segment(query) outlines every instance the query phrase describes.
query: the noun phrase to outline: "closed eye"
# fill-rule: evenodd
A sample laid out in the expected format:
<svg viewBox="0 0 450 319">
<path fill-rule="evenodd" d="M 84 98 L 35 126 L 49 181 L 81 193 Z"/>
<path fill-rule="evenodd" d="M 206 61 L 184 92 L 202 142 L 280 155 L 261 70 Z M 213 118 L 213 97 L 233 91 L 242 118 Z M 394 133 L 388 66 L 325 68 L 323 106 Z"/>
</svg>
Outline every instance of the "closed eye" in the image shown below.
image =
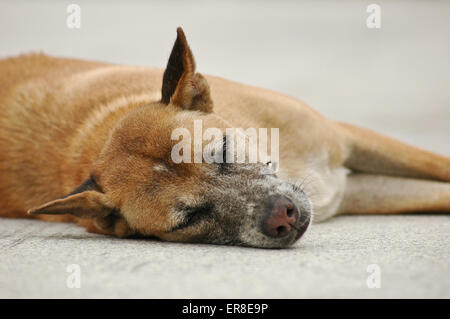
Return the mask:
<svg viewBox="0 0 450 319">
<path fill-rule="evenodd" d="M 205 203 L 200 205 L 191 207 L 187 206 L 183 204 L 178 205 L 178 210 L 181 211 L 184 216 L 183 221 L 173 228 L 171 230 L 172 232 L 189 227 L 194 225 L 204 218 L 210 216 L 214 208 L 214 206 L 210 203 Z"/>
<path fill-rule="evenodd" d="M 227 136 L 224 136 L 223 139 L 222 156 L 223 156 L 222 161 L 222 163 L 219 163 L 220 170 L 220 174 L 227 174 L 229 169 L 230 165 L 231 164 L 227 163 L 227 156 L 231 155 L 232 154 L 227 154 Z M 228 160 L 230 160 L 229 158 Z"/>
</svg>

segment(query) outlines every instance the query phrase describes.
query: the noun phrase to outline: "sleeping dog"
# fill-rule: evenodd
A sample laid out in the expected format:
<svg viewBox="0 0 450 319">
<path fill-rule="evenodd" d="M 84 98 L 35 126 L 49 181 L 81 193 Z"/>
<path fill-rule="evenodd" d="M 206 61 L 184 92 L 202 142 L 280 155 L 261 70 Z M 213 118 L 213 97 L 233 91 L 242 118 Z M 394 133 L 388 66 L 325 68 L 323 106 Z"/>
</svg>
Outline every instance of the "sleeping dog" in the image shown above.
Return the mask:
<svg viewBox="0 0 450 319">
<path fill-rule="evenodd" d="M 298 100 L 278 93 L 196 73 L 196 64 L 183 32 L 179 27 L 176 40 L 165 71 L 153 68 L 114 65 L 33 54 L 0 60 L 0 217 L 30 217 L 53 221 L 74 221 L 94 232 L 122 237 L 155 237 L 169 241 L 223 244 L 273 248 L 289 247 L 302 236 L 312 221 L 321 221 L 338 214 L 368 213 L 377 214 L 450 211 L 450 159 L 413 147 L 371 131 L 351 125 L 328 120 Z M 241 162 L 229 160 L 231 144 L 226 132 L 228 128 L 277 128 L 279 157 L 275 162 L 269 158 Z M 172 133 L 180 128 L 194 135 L 195 125 L 200 121 L 203 129 L 216 128 L 223 134 L 212 152 L 220 160 L 214 161 L 189 162 L 174 160 L 174 150 L 181 141 Z M 203 158 L 204 146 L 183 148 L 182 156 Z"/>
</svg>

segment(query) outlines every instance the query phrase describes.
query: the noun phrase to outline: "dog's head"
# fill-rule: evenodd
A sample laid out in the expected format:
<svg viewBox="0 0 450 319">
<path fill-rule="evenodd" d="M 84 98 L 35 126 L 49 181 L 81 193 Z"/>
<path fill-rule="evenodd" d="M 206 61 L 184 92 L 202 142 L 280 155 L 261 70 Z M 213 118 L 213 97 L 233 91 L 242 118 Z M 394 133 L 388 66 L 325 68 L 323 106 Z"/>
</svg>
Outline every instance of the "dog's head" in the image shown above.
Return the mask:
<svg viewBox="0 0 450 319">
<path fill-rule="evenodd" d="M 235 153 L 230 151 L 230 140 L 226 128 L 230 127 L 223 119 L 213 113 L 213 105 L 206 79 L 195 71 L 195 62 L 182 30 L 178 28 L 178 35 L 164 74 L 161 101 L 134 110 L 121 119 L 111 132 L 107 141 L 92 168 L 90 177 L 72 192 L 66 196 L 30 210 L 30 214 L 70 214 L 82 218 L 91 218 L 101 231 L 120 236 L 152 236 L 171 241 L 242 245 L 258 247 L 287 247 L 300 238 L 310 224 L 312 208 L 309 199 L 297 186 L 279 179 L 267 163 L 255 162 L 232 163 L 228 158 Z M 181 146 L 179 137 L 185 135 L 195 137 L 196 131 L 195 122 L 200 120 L 203 128 L 215 128 L 215 134 L 209 137 L 211 141 L 208 146 L 197 145 L 194 138 Z M 211 160 L 205 160 L 205 154 L 209 154 Z"/>
</svg>

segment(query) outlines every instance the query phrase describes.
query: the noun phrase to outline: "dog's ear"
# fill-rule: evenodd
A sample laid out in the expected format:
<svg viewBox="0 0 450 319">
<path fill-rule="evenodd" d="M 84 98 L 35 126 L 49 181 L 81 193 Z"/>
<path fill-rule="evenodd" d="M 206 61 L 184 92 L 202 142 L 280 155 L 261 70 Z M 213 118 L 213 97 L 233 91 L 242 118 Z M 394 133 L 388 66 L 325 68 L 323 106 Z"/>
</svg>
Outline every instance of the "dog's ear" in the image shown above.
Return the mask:
<svg viewBox="0 0 450 319">
<path fill-rule="evenodd" d="M 87 191 L 76 194 L 60 199 L 54 200 L 35 208 L 29 210 L 27 214 L 34 215 L 45 214 L 54 215 L 69 214 L 81 218 L 99 218 L 107 216 L 114 210 L 112 206 L 108 204 L 108 200 L 104 194 L 96 191 Z"/>
<path fill-rule="evenodd" d="M 34 215 L 45 214 L 54 215 L 69 214 L 81 218 L 102 218 L 107 216 L 114 211 L 114 207 L 109 201 L 105 194 L 99 191 L 98 187 L 92 177 L 90 177 L 69 194 L 62 198 L 54 200 L 35 208 L 29 210 L 27 214 Z"/>
<path fill-rule="evenodd" d="M 73 191 L 64 197 L 51 201 L 41 206 L 29 210 L 27 214 L 34 215 L 58 215 L 69 214 L 79 218 L 90 219 L 91 221 L 85 220 L 88 231 L 104 234 L 116 235 L 120 237 L 125 237 L 135 234 L 129 227 L 125 219 L 120 215 L 120 211 L 116 209 L 105 194 L 104 194 L 91 176 Z"/>
<path fill-rule="evenodd" d="M 161 102 L 165 104 L 171 104 L 189 110 L 196 110 L 204 112 L 211 112 L 213 107 L 211 98 L 209 85 L 206 79 L 200 74 L 195 72 L 195 61 L 184 34 L 182 28 L 177 28 L 177 38 L 174 45 L 163 77 L 162 94 Z"/>
</svg>

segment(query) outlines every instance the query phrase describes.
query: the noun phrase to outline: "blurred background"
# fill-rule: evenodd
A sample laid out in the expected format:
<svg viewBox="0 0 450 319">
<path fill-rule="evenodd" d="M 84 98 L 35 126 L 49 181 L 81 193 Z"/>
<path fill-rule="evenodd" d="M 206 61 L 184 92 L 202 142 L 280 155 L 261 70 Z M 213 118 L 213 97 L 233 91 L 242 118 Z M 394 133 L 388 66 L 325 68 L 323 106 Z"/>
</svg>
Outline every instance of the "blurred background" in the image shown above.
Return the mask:
<svg viewBox="0 0 450 319">
<path fill-rule="evenodd" d="M 176 35 L 176 26 L 183 26 L 196 58 L 199 72 L 220 76 L 233 80 L 282 92 L 300 99 L 330 118 L 354 123 L 390 134 L 404 141 L 450 156 L 450 1 L 245 1 L 142 1 L 11 1 L 0 2 L 0 58 L 32 51 L 40 51 L 53 55 L 90 59 L 123 64 L 164 67 Z M 372 2 L 381 6 L 381 29 L 370 29 L 366 26 L 367 8 Z M 66 26 L 67 5 L 77 3 L 81 9 L 81 29 L 71 29 Z"/>
</svg>

